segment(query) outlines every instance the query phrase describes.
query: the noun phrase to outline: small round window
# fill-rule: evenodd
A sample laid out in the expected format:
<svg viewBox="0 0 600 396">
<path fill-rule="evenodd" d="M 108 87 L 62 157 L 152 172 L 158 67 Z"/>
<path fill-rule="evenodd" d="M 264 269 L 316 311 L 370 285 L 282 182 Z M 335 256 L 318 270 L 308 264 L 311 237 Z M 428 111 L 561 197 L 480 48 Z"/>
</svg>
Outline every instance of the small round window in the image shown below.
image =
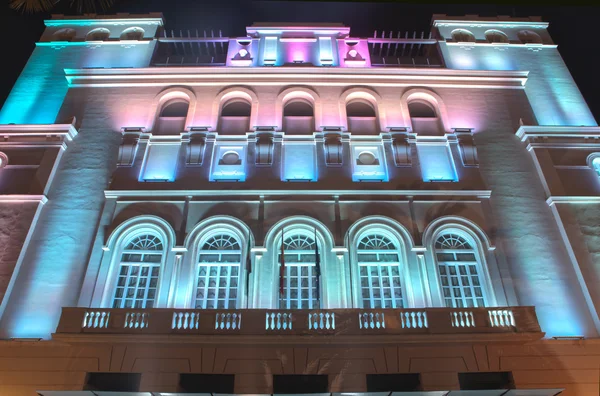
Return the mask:
<svg viewBox="0 0 600 396">
<path fill-rule="evenodd" d="M 370 152 L 366 151 L 362 152 L 358 155 L 358 160 L 361 165 L 372 165 L 376 163 L 376 158 L 374 154 Z"/>
<path fill-rule="evenodd" d="M 238 153 L 234 151 L 229 151 L 224 153 L 221 159 L 222 164 L 229 165 L 233 165 L 238 164 L 240 159 Z"/>
<path fill-rule="evenodd" d="M 0 153 L 0 169 L 6 167 L 4 166 L 8 165 L 8 157 L 5 153 L 1 152 Z"/>
</svg>

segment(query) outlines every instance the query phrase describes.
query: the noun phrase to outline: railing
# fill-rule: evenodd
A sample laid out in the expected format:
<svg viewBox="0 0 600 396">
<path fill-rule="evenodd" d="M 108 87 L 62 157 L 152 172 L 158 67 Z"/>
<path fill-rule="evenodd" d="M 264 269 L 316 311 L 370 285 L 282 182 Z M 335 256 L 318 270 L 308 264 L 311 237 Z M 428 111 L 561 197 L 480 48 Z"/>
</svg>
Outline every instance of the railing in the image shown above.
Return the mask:
<svg viewBox="0 0 600 396">
<path fill-rule="evenodd" d="M 359 335 L 363 334 L 376 335 L 485 333 L 541 333 L 534 307 L 496 307 L 492 308 L 479 308 L 371 309 L 291 310 L 270 310 L 256 309 L 232 310 L 156 309 L 115 309 L 63 308 L 61 318 L 56 333 L 63 334 L 83 333 L 90 334 L 187 334 L 210 335 L 226 334 L 259 335 L 277 334 L 288 335 L 309 335 L 320 334 Z"/>
</svg>

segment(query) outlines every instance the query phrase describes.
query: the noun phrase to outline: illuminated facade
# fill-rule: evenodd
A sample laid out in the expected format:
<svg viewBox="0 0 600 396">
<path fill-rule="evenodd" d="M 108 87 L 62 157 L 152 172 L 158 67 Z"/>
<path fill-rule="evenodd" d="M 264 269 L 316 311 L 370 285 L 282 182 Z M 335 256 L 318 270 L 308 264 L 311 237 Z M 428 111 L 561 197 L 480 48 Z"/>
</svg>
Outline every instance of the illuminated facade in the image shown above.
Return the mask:
<svg viewBox="0 0 600 396">
<path fill-rule="evenodd" d="M 461 395 L 460 390 L 484 388 L 497 395 L 596 395 L 599 387 L 600 238 L 600 130 L 547 31 L 548 24 L 534 18 L 434 17 L 430 36 L 352 37 L 350 28 L 336 24 L 253 24 L 245 37 L 166 33 L 161 15 L 74 18 L 56 17 L 46 22 L 46 29 L 0 113 L 0 242 L 0 334 L 0 383 L 14 395 L 90 395 L 82 390 L 109 391 L 225 393 L 299 393 L 414 391 L 424 395 Z"/>
</svg>

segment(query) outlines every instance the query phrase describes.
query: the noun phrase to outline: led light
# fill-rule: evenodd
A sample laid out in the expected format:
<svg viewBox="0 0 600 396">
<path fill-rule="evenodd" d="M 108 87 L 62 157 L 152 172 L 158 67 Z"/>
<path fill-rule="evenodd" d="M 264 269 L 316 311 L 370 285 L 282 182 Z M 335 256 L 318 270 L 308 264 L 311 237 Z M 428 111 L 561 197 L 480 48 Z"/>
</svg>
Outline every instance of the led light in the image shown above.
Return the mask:
<svg viewBox="0 0 600 396">
<path fill-rule="evenodd" d="M 355 58 L 358 54 L 356 50 L 354 49 L 353 49 L 348 52 L 348 53 L 350 57 Z"/>
<path fill-rule="evenodd" d="M 245 49 L 243 48 L 238 51 L 239 56 L 243 58 L 247 56 L 248 55 L 248 51 Z"/>
</svg>

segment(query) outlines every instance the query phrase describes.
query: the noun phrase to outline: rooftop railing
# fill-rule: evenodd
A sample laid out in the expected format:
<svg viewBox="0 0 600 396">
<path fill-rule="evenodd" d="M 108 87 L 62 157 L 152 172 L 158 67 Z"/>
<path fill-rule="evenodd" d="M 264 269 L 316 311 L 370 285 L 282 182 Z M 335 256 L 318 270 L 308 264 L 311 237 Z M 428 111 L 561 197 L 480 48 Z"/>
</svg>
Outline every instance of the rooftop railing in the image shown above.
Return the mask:
<svg viewBox="0 0 600 396">
<path fill-rule="evenodd" d="M 462 309 L 442 308 L 408 309 L 343 309 L 297 310 L 246 309 L 234 310 L 207 310 L 160 308 L 150 309 L 118 309 L 72 308 L 63 308 L 56 334 L 137 334 L 160 335 L 181 334 L 214 335 L 224 334 L 255 335 L 378 335 L 508 333 L 541 333 L 534 307 L 486 308 L 466 308 Z"/>
</svg>

